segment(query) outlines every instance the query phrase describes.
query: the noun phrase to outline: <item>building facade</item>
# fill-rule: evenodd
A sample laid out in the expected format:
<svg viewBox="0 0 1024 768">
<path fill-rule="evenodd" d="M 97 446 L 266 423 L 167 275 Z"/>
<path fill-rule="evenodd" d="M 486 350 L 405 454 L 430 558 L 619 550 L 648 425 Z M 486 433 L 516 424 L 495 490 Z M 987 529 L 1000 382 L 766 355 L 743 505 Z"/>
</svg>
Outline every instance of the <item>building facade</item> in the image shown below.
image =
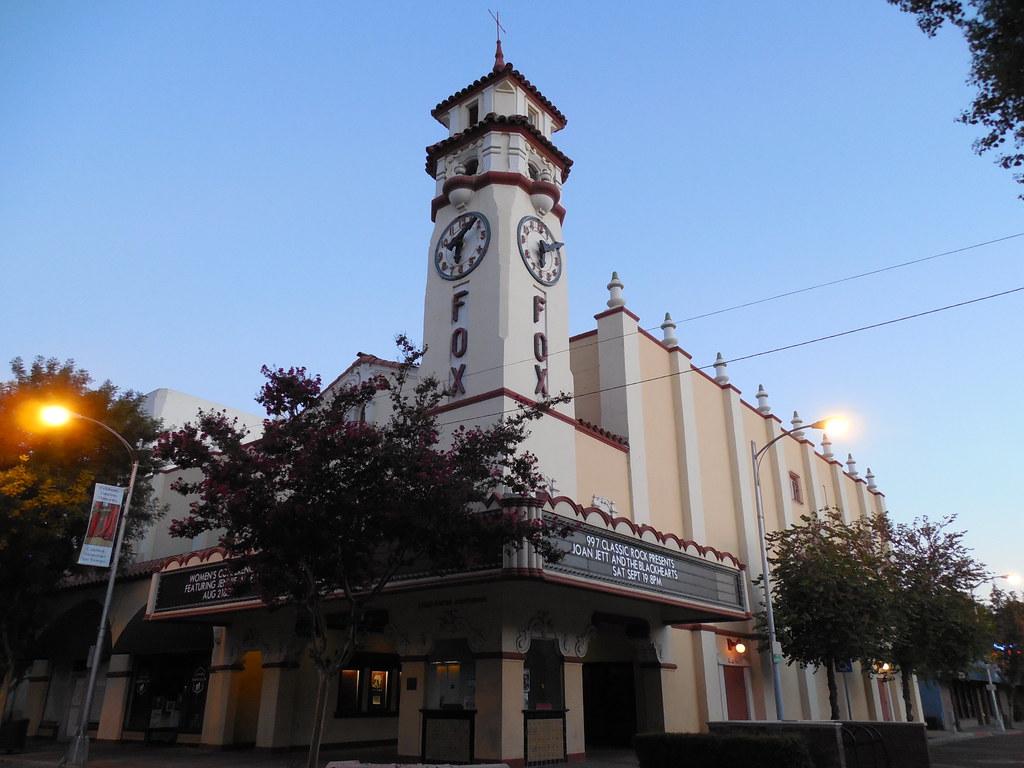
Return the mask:
<svg viewBox="0 0 1024 768">
<path fill-rule="evenodd" d="M 567 280 L 573 245 L 562 238 L 563 198 L 572 163 L 552 141 L 567 119 L 531 82 L 502 58 L 500 45 L 491 71 L 432 110 L 449 135 L 427 149 L 427 170 L 436 182 L 430 207 L 434 228 L 425 256 L 424 370 L 447 382 L 450 399 L 441 411 L 444 424 L 478 424 L 552 393 L 574 394 L 535 424 L 525 447 L 537 456 L 548 486 L 537 501 L 511 500 L 527 515 L 558 515 L 579 522 L 578 531 L 564 540 L 565 560 L 549 565 L 525 551 L 490 569 L 436 579 L 398 579 L 382 596 L 355 659 L 334 684 L 324 744 L 394 743 L 402 759 L 448 762 L 499 761 L 517 766 L 580 760 L 591 747 L 625 745 L 638 730 L 702 731 L 711 720 L 774 718 L 769 649 L 759 647 L 752 617 L 762 601 L 751 581 L 761 573 L 751 451 L 783 435 L 763 456 L 761 479 L 768 528 L 785 528 L 810 511 L 837 505 L 849 519 L 884 511 L 884 499 L 872 481 L 835 457 L 826 438 L 817 449 L 795 422 L 785 428 L 761 390 L 751 405 L 729 381 L 723 361 L 712 376 L 692 366 L 667 316 L 657 339 L 627 307 L 623 282 L 614 274 L 596 308 L 593 329 L 570 337 Z M 186 545 L 155 532 L 118 588 L 93 718 L 98 739 L 169 739 L 212 746 L 300 747 L 307 744 L 317 676 L 304 650 L 294 609 L 267 610 L 224 589 L 225 567 L 213 536 Z M 66 735 L 76 721 L 89 635 L 69 628 L 95 626 L 102 597 L 98 583 L 68 588 L 19 699 L 32 731 Z M 903 720 L 897 683 L 852 668 L 839 682 L 843 713 L 855 720 Z M 825 675 L 793 666 L 782 669 L 786 716 L 795 719 L 828 719 Z M 388 370 L 392 363 L 363 354 L 337 379 L 344 383 Z M 180 517 L 184 502 L 168 494 L 169 518 Z M 155 481 L 164 489 L 174 472 Z"/>
</svg>

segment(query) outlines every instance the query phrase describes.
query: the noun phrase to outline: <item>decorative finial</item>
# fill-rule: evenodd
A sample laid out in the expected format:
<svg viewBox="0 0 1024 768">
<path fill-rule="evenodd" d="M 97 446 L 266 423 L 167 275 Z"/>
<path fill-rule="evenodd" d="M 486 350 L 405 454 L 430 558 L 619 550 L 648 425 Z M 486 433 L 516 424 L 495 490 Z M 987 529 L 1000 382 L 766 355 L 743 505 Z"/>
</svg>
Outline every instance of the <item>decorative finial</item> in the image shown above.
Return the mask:
<svg viewBox="0 0 1024 768">
<path fill-rule="evenodd" d="M 802 440 L 805 438 L 805 434 L 802 429 L 803 421 L 799 416 L 797 411 L 794 411 L 792 420 L 791 421 L 791 432 L 795 438 Z"/>
<path fill-rule="evenodd" d="M 500 12 L 494 12 L 487 10 L 496 23 L 496 38 L 497 36 L 496 46 L 495 61 L 493 70 L 498 71 L 505 68 L 505 63 L 500 38 L 501 32 L 507 32 L 500 22 Z"/>
<path fill-rule="evenodd" d="M 834 454 L 832 451 L 832 443 L 828 437 L 827 433 L 823 433 L 821 443 L 822 455 L 826 460 L 830 461 L 834 459 Z"/>
<path fill-rule="evenodd" d="M 875 491 L 878 487 L 875 481 L 875 476 L 872 471 L 870 467 L 869 467 L 865 476 L 867 482 L 867 486 L 868 490 Z"/>
<path fill-rule="evenodd" d="M 858 472 L 856 466 L 856 461 L 853 459 L 852 454 L 848 454 L 848 458 L 846 463 L 847 467 L 847 473 L 853 478 L 858 478 Z"/>
<path fill-rule="evenodd" d="M 729 383 L 729 377 L 726 372 L 727 364 L 720 352 L 718 352 L 714 366 L 716 372 L 715 379 L 716 382 L 723 386 Z"/>
<path fill-rule="evenodd" d="M 610 295 L 607 305 L 609 308 L 613 308 L 626 305 L 625 299 L 622 296 L 623 284 L 619 279 L 617 272 L 613 272 L 611 280 L 607 285 Z"/>
<path fill-rule="evenodd" d="M 759 388 L 756 397 L 758 401 L 758 405 L 757 410 L 764 415 L 769 415 L 771 412 L 771 408 L 768 402 L 769 395 L 764 389 L 763 385 L 759 385 Z"/>
<path fill-rule="evenodd" d="M 678 347 L 679 343 L 675 333 L 676 325 L 669 313 L 666 312 L 664 321 L 661 326 L 663 333 L 663 343 L 669 347 Z"/>
</svg>

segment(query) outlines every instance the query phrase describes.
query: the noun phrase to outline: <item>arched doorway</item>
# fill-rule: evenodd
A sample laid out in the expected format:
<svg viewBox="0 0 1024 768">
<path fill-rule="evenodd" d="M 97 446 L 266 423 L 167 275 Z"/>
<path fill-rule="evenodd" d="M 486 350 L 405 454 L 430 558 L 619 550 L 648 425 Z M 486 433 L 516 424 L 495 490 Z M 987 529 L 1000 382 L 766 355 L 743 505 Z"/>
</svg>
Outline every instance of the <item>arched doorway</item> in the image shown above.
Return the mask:
<svg viewBox="0 0 1024 768">
<path fill-rule="evenodd" d="M 126 626 L 114 644 L 112 653 L 131 655 L 131 684 L 128 692 L 123 727 L 125 732 L 149 739 L 176 741 L 183 734 L 192 734 L 196 740 L 202 730 L 214 629 L 210 625 L 193 623 L 148 622 L 144 620 L 145 608 L 141 608 Z"/>
<path fill-rule="evenodd" d="M 87 684 L 89 655 L 95 643 L 103 607 L 93 599 L 75 605 L 55 618 L 38 636 L 33 652 L 36 658 L 49 660 L 50 676 L 41 721 L 42 726 L 60 738 L 71 738 L 79 722 Z M 89 716 L 90 725 L 98 722 L 102 708 L 105 679 L 102 667 L 98 674 Z M 108 627 L 102 652 L 97 655 L 96 663 L 104 665 L 110 656 L 110 635 Z"/>
</svg>

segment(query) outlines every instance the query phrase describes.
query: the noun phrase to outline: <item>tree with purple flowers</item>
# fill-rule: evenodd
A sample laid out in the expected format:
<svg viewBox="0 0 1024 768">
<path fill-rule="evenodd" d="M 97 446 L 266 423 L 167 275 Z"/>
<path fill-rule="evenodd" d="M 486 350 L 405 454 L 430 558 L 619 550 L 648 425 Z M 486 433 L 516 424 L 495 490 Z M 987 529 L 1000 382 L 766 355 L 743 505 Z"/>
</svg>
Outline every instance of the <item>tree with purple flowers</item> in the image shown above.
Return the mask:
<svg viewBox="0 0 1024 768">
<path fill-rule="evenodd" d="M 196 422 L 160 437 L 155 453 L 183 469 L 201 469 L 202 478 L 194 482 L 179 479 L 174 490 L 194 497 L 189 516 L 172 524 L 172 533 L 183 538 L 218 529 L 234 570 L 250 569 L 248 585 L 270 606 L 295 604 L 307 618 L 310 654 L 318 674 L 318 688 L 307 766 L 316 768 L 330 681 L 351 659 L 370 606 L 392 579 L 410 569 L 433 575 L 470 568 L 500 567 L 502 552 L 529 547 L 550 562 L 562 557 L 555 538 L 566 535 L 574 525 L 523 515 L 521 505 L 492 504 L 493 499 L 534 497 L 542 482 L 533 456 L 519 449 L 531 420 L 541 417 L 547 405 L 523 408 L 486 426 L 458 426 L 444 433 L 437 411 L 448 395 L 434 378 L 413 378 L 420 352 L 399 336 L 404 360 L 390 376 L 378 375 L 365 382 L 322 389 L 321 380 L 300 368 L 262 370 L 267 379 L 257 400 L 267 411 L 262 438 L 251 441 L 237 424 L 218 413 L 200 413 Z M 390 404 L 391 416 L 377 423 L 359 418 L 371 401 Z M 344 604 L 341 638 L 329 635 L 325 612 Z"/>
</svg>

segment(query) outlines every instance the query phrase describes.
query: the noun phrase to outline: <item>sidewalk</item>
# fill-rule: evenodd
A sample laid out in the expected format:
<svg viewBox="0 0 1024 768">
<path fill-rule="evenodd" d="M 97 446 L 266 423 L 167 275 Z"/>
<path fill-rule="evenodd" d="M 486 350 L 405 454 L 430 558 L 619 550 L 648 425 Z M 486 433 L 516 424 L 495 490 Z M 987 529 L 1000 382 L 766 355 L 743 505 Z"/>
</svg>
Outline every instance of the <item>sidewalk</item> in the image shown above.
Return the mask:
<svg viewBox="0 0 1024 768">
<path fill-rule="evenodd" d="M 273 753 L 245 750 L 218 751 L 179 745 L 153 745 L 130 743 L 95 743 L 90 746 L 89 768 L 305 768 L 306 751 Z M 966 732 L 928 731 L 928 739 L 932 768 L 974 768 L 985 766 L 1024 767 L 1024 731 L 975 730 Z M 10 755 L 0 754 L 0 768 L 56 768 L 64 757 L 66 742 L 30 739 L 23 752 Z M 391 763 L 395 761 L 394 747 L 327 749 L 321 750 L 320 765 L 336 760 L 356 760 L 369 763 Z M 571 768 L 638 768 L 635 754 L 630 750 L 590 750 L 585 761 L 571 764 Z"/>
<path fill-rule="evenodd" d="M 242 750 L 218 751 L 179 745 L 153 745 L 130 743 L 95 743 L 90 745 L 88 768 L 305 768 L 307 753 L 303 750 L 276 753 Z M 63 742 L 30 739 L 22 753 L 8 755 L 0 754 L 0 768 L 38 768 L 42 766 L 57 767 L 64 756 L 67 744 Z M 335 760 L 357 760 L 370 763 L 393 763 L 395 759 L 394 747 L 323 749 L 320 755 L 320 766 Z M 591 750 L 586 761 L 571 764 L 573 768 L 637 768 L 637 760 L 633 751 L 617 750 Z"/>
</svg>

